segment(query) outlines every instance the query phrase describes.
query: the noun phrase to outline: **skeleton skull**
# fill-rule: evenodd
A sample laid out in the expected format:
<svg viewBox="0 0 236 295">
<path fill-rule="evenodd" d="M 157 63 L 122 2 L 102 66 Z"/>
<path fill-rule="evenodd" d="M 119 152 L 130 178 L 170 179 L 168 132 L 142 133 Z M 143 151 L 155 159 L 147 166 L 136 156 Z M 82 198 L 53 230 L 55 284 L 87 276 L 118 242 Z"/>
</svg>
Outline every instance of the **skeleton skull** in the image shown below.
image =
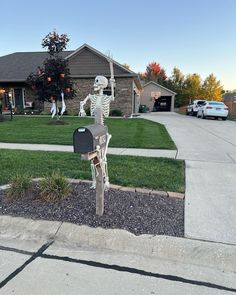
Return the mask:
<svg viewBox="0 0 236 295">
<path fill-rule="evenodd" d="M 106 77 L 102 76 L 96 76 L 94 84 L 94 90 L 97 91 L 98 91 L 107 87 L 108 85 L 108 79 Z"/>
</svg>

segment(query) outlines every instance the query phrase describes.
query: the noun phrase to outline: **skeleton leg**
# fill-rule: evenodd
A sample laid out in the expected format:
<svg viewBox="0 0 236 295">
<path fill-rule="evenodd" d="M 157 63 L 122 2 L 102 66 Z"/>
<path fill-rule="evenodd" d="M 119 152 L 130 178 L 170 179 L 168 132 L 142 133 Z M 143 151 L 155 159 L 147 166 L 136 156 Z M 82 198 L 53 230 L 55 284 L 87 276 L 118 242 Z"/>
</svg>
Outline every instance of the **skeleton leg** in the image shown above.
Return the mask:
<svg viewBox="0 0 236 295">
<path fill-rule="evenodd" d="M 96 168 L 94 162 L 93 164 L 93 160 L 91 161 L 91 165 L 92 179 L 92 184 L 91 188 L 95 189 L 96 187 Z"/>
<path fill-rule="evenodd" d="M 107 139 L 106 144 L 102 157 L 102 162 L 104 174 L 104 179 L 105 189 L 108 189 L 109 187 L 109 180 L 107 164 L 107 159 L 106 155 L 107 153 L 109 143 L 112 136 L 108 133 L 107 134 Z"/>
</svg>

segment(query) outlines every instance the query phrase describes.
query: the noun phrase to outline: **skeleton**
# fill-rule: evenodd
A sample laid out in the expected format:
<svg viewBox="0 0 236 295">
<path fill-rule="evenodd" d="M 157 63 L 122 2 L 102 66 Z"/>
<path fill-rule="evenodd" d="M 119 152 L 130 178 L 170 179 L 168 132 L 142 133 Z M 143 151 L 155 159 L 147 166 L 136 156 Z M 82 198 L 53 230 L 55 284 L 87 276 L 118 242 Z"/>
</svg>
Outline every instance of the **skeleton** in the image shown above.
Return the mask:
<svg viewBox="0 0 236 295">
<path fill-rule="evenodd" d="M 86 116 L 84 109 L 84 105 L 90 100 L 90 108 L 91 116 L 95 116 L 95 123 L 99 124 L 104 125 L 104 117 L 109 117 L 110 106 L 110 102 L 114 100 L 114 85 L 115 81 L 113 73 L 113 64 L 109 59 L 111 74 L 110 82 L 111 86 L 111 94 L 110 96 L 103 94 L 103 90 L 108 86 L 108 79 L 103 76 L 96 76 L 94 84 L 94 90 L 100 93 L 92 95 L 90 93 L 84 100 L 80 102 L 80 109 L 79 116 Z M 107 166 L 107 158 L 106 156 L 109 143 L 112 136 L 107 131 L 106 136 L 106 143 L 105 148 L 101 149 L 98 145 L 96 150 L 97 154 L 97 158 L 91 160 L 91 167 L 93 183 L 92 184 L 92 188 L 96 188 L 96 176 L 98 175 L 97 168 L 97 164 L 101 166 L 103 172 L 104 184 L 105 189 L 109 188 L 109 180 Z"/>
<path fill-rule="evenodd" d="M 56 112 L 59 116 L 59 118 L 62 116 L 66 109 L 66 107 L 64 97 L 64 93 L 62 90 L 61 94 L 62 102 L 62 107 L 60 115 L 59 113 L 59 109 L 56 104 L 55 100 L 52 101 L 52 106 L 50 111 L 52 115 L 52 119 L 56 114 Z"/>
</svg>

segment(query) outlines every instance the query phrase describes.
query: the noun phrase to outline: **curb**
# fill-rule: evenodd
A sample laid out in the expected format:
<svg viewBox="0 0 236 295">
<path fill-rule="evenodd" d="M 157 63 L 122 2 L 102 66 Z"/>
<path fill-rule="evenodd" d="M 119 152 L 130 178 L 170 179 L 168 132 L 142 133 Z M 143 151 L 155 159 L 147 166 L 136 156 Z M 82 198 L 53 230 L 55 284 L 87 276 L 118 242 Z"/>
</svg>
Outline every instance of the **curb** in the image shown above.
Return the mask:
<svg viewBox="0 0 236 295">
<path fill-rule="evenodd" d="M 169 197 L 173 198 L 184 199 L 185 198 L 185 194 L 174 192 L 163 191 L 155 190 L 144 188 L 126 187 L 120 185 L 110 184 L 109 188 L 114 189 L 115 189 L 127 192 L 133 192 L 146 194 L 151 195 L 157 195 L 163 197 Z M 70 183 L 78 184 L 81 183 L 87 183 L 92 184 L 92 181 L 88 180 L 74 179 L 68 179 Z M 0 188 L 1 190 L 1 186 Z"/>
<path fill-rule="evenodd" d="M 136 236 L 124 230 L 116 229 L 91 228 L 83 225 L 82 226 L 69 223 L 64 223 L 53 221 L 37 220 L 27 219 L 20 217 L 0 216 L 0 237 L 8 239 L 35 240 L 54 240 L 60 244 L 64 244 L 68 246 L 68 242 L 72 246 L 96 249 L 110 250 L 128 253 L 154 258 L 158 258 L 185 264 L 199 265 L 205 267 L 234 272 L 236 271 L 236 247 L 231 245 L 193 240 L 185 238 L 181 238 L 165 236 L 160 236 L 144 235 Z"/>
<path fill-rule="evenodd" d="M 141 188 L 127 187 L 122 186 L 113 184 L 110 184 L 109 188 L 114 189 L 115 189 L 127 192 L 133 192 L 146 194 L 151 195 L 157 195 L 161 197 L 168 197 L 173 198 L 184 199 L 185 197 L 185 195 L 181 193 L 165 191 L 154 190 L 145 188 Z M 92 184 L 92 181 L 90 180 L 73 179 L 67 178 L 70 183 L 75 184 L 85 183 Z M 9 188 L 10 186 L 11 185 L 8 184 L 0 186 L 0 190 L 4 190 Z M 44 178 L 34 178 L 33 181 L 35 181 L 35 182 L 39 181 Z"/>
</svg>

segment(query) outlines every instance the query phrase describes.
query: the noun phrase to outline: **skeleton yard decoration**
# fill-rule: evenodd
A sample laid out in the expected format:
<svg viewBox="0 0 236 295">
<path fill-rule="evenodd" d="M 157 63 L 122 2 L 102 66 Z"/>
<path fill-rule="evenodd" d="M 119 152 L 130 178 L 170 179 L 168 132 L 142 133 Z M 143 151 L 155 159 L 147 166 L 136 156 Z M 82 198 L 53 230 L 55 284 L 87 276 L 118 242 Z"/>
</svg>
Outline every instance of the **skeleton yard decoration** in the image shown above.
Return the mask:
<svg viewBox="0 0 236 295">
<path fill-rule="evenodd" d="M 86 116 L 86 114 L 84 110 L 84 106 L 89 99 L 91 102 L 90 108 L 91 116 L 95 116 L 95 123 L 99 124 L 104 125 L 104 117 L 108 117 L 109 116 L 110 106 L 110 102 L 114 100 L 114 82 L 115 82 L 114 78 L 111 78 L 110 80 L 112 92 L 111 96 L 105 95 L 104 96 L 103 91 L 108 85 L 108 80 L 106 77 L 102 76 L 97 76 L 95 79 L 94 85 L 94 89 L 95 91 L 99 91 L 99 93 L 94 95 L 89 94 L 85 99 L 85 100 L 80 102 L 80 111 L 79 115 L 82 116 Z"/>
<path fill-rule="evenodd" d="M 52 102 L 52 106 L 50 111 L 52 115 L 51 114 L 52 119 L 57 113 L 59 116 L 59 118 L 63 115 L 66 109 L 66 106 L 64 98 L 64 92 L 61 92 L 62 104 L 61 102 L 62 109 L 61 107 L 61 111 L 59 114 L 59 108 L 58 108 L 56 103 L 54 99 Z"/>
<path fill-rule="evenodd" d="M 104 125 L 104 118 L 109 117 L 110 105 L 111 101 L 114 101 L 114 85 L 115 81 L 114 77 L 112 60 L 109 57 L 108 61 L 109 61 L 111 76 L 110 81 L 111 91 L 111 95 L 106 95 L 102 92 L 108 85 L 108 79 L 103 76 L 96 76 L 94 84 L 94 90 L 99 92 L 93 95 L 89 94 L 84 100 L 80 102 L 80 109 L 79 116 L 86 116 L 84 108 L 85 104 L 90 100 L 90 108 L 91 116 L 95 116 L 95 124 L 83 128 L 79 128 L 74 134 L 74 141 L 75 153 L 76 151 L 76 140 L 79 145 L 83 143 L 79 143 L 79 137 L 81 140 L 90 141 L 90 139 L 86 138 L 85 133 L 91 134 L 92 140 L 95 146 L 93 151 L 89 152 L 83 153 L 84 149 L 79 147 L 77 151 L 82 153 L 82 159 L 90 160 L 91 162 L 92 180 L 93 178 L 92 188 L 96 189 L 96 214 L 102 215 L 104 210 L 104 190 L 109 188 L 109 181 L 107 165 L 107 158 L 106 156 L 109 143 L 111 136 L 108 132 L 107 128 Z M 84 131 L 84 135 L 78 134 Z"/>
</svg>

